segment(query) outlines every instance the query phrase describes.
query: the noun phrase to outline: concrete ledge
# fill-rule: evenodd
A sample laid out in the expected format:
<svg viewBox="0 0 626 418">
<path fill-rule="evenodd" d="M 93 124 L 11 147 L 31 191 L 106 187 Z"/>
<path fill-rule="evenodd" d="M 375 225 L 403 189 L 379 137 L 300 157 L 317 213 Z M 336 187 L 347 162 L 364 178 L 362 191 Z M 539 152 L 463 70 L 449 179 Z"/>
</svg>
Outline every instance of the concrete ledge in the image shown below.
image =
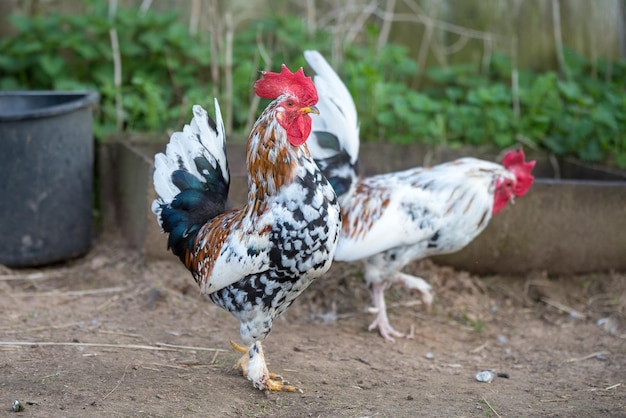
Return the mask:
<svg viewBox="0 0 626 418">
<path fill-rule="evenodd" d="M 626 271 L 626 173 L 582 165 L 574 161 L 560 161 L 558 170 L 544 155 L 529 155 L 528 159 L 537 159 L 536 181 L 528 194 L 493 218 L 487 229 L 465 249 L 455 254 L 433 257 L 436 262 L 480 274 L 491 273 L 521 274 L 531 271 L 545 271 L 556 274 L 595 272 L 612 270 Z M 161 232 L 150 208 L 151 202 L 156 196 L 152 186 L 153 157 L 155 153 L 164 151 L 166 137 L 151 138 L 123 136 L 111 139 L 101 145 L 100 160 L 101 195 L 104 230 L 121 232 L 130 245 L 141 250 L 148 259 L 175 257 L 166 249 L 166 238 Z M 363 144 L 361 152 L 362 160 L 361 172 L 366 175 L 403 169 L 418 165 L 432 165 L 455 158 L 469 155 L 496 161 L 502 159 L 489 150 L 471 148 L 451 150 L 443 148 L 431 149 L 421 145 L 401 146 L 390 144 Z M 240 143 L 231 144 L 227 147 L 231 177 L 230 199 L 234 207 L 241 206 L 245 200 L 247 192 L 247 180 L 245 168 L 245 145 Z"/>
<path fill-rule="evenodd" d="M 531 271 L 545 271 L 552 274 L 586 273 L 613 270 L 626 272 L 626 182 L 612 182 L 538 179 L 528 194 L 493 218 L 487 229 L 465 249 L 457 253 L 433 258 L 436 262 L 481 274 L 492 273 L 521 274 Z"/>
<path fill-rule="evenodd" d="M 120 233 L 132 248 L 141 250 L 146 257 L 175 257 L 166 249 L 166 242 L 160 231 L 150 207 L 152 201 L 156 196 L 152 186 L 153 154 L 148 154 L 143 147 L 134 142 L 130 136 L 123 140 L 111 139 L 100 145 L 98 158 L 103 229 L 105 233 Z M 163 144 L 164 138 L 156 137 L 159 143 Z"/>
<path fill-rule="evenodd" d="M 482 234 L 463 250 L 449 255 L 433 257 L 435 262 L 479 274 L 495 273 L 512 274 L 522 274 L 532 271 L 545 271 L 551 274 L 564 274 L 606 271 L 626 271 L 626 172 L 591 165 L 568 159 L 551 161 L 544 153 L 527 152 L 527 160 L 536 159 L 537 163 L 534 173 L 536 180 L 528 194 L 505 209 L 491 220 L 490 224 Z M 500 162 L 502 156 L 487 148 L 429 149 L 424 146 L 402 146 L 365 144 L 361 152 L 362 158 L 367 164 L 362 171 L 369 174 L 401 169 L 417 165 L 432 165 L 464 156 L 472 156 Z"/>
</svg>

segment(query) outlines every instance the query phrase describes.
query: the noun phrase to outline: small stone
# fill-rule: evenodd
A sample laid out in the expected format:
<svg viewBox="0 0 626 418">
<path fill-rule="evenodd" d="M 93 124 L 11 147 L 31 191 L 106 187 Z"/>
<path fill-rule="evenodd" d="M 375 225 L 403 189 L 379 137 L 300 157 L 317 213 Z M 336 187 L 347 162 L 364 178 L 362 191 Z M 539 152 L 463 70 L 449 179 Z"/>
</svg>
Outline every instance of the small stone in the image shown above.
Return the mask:
<svg viewBox="0 0 626 418">
<path fill-rule="evenodd" d="M 433 359 L 434 357 L 434 353 L 430 352 L 427 352 L 425 355 L 426 358 L 429 359 Z"/>
<path fill-rule="evenodd" d="M 576 319 L 584 319 L 584 315 L 578 312 L 579 311 L 572 310 L 569 314 L 571 318 Z"/>
<path fill-rule="evenodd" d="M 477 381 L 486 383 L 490 383 L 493 379 L 494 377 L 494 373 L 490 371 L 482 371 L 478 373 L 477 373 L 475 377 Z"/>
<path fill-rule="evenodd" d="M 22 404 L 19 400 L 14 400 L 12 404 L 12 411 L 15 412 L 21 412 L 24 410 L 24 406 Z"/>
<path fill-rule="evenodd" d="M 618 333 L 618 325 L 616 320 L 612 317 L 604 317 L 606 318 L 602 318 L 597 321 L 597 325 L 601 327 L 606 331 L 613 335 L 617 335 Z"/>
</svg>

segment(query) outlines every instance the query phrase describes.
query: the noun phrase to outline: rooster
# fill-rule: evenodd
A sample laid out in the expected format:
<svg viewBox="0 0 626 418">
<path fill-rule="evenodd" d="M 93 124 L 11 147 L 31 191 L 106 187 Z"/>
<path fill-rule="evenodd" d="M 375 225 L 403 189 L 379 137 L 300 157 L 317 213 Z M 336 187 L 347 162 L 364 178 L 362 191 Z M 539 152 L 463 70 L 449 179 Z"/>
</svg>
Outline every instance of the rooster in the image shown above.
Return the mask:
<svg viewBox="0 0 626 418">
<path fill-rule="evenodd" d="M 507 152 L 502 165 L 473 158 L 463 158 L 428 168 L 418 167 L 402 171 L 361 178 L 357 174 L 359 143 L 359 129 L 355 105 L 349 91 L 321 54 L 316 51 L 305 51 L 305 58 L 315 73 L 314 81 L 318 91 L 320 115 L 313 118 L 312 134 L 308 142 L 314 158 L 335 189 L 342 209 L 343 221 L 341 234 L 335 255 L 337 261 L 363 261 L 365 280 L 372 297 L 376 317 L 369 327 L 370 331 L 377 328 L 382 337 L 391 341 L 404 335 L 389 324 L 383 290 L 395 282 L 421 292 L 423 302 L 430 309 L 433 299 L 430 285 L 423 279 L 400 272 L 409 262 L 429 256 L 459 251 L 479 235 L 487 226 L 492 216 L 498 213 L 511 201 L 526 194 L 533 182 L 532 170 L 536 161 L 526 162 L 523 150 Z"/>
<path fill-rule="evenodd" d="M 216 122 L 212 120 L 204 109 L 197 105 L 193 106 L 193 120 L 183 130 L 172 135 L 165 153 L 155 155 L 154 187 L 159 197 L 153 202 L 152 208 L 163 231 L 169 234 L 168 246 L 191 272 L 202 293 L 207 295 L 217 305 L 233 314 L 240 321 L 240 335 L 245 348 L 231 341 L 233 348 L 244 353 L 235 366 L 258 389 L 265 391 L 300 391 L 267 370 L 261 342 L 270 334 L 274 319 L 281 315 L 313 280 L 329 269 L 338 240 L 341 226 L 340 210 L 334 191 L 315 163 L 305 143 L 311 131 L 311 113 L 316 113 L 317 92 L 311 78 L 305 76 L 302 68 L 293 74 L 284 64 L 280 73 L 264 72 L 254 86 L 255 93 L 262 98 L 274 99 L 263 112 L 254 125 L 248 139 L 246 153 L 248 176 L 248 199 L 243 208 L 228 210 L 229 172 L 226 156 L 224 127 L 217 99 L 215 103 Z"/>
</svg>

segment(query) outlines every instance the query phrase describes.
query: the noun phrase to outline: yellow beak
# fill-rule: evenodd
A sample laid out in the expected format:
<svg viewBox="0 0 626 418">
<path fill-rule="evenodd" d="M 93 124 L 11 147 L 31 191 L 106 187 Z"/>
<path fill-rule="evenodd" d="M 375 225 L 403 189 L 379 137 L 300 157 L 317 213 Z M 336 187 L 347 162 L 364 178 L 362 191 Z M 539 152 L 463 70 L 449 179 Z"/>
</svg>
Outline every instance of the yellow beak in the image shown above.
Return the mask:
<svg viewBox="0 0 626 418">
<path fill-rule="evenodd" d="M 314 114 L 319 114 L 319 111 L 316 106 L 308 106 L 300 109 L 300 113 L 301 112 L 305 114 L 313 113 Z"/>
</svg>

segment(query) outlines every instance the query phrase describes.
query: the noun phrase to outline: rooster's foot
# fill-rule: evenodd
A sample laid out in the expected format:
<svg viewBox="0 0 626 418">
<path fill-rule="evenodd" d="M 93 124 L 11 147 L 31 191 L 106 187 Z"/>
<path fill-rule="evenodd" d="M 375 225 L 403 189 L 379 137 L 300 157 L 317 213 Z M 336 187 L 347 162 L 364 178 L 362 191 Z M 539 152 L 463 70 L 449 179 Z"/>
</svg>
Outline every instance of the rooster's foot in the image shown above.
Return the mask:
<svg viewBox="0 0 626 418">
<path fill-rule="evenodd" d="M 384 314 L 384 316 L 379 314 L 373 322 L 369 325 L 368 330 L 371 331 L 378 328 L 380 335 L 388 341 L 395 342 L 395 338 L 402 338 L 406 335 L 397 331 L 389 324 L 388 320 Z"/>
<path fill-rule="evenodd" d="M 255 388 L 266 391 L 298 392 L 303 393 L 301 389 L 290 385 L 279 375 L 268 371 L 265 361 L 262 347 L 260 342 L 256 342 L 251 345 L 249 349 L 239 345 L 231 340 L 231 345 L 235 350 L 244 354 L 235 365 L 233 369 L 241 370 L 243 376 L 252 382 Z"/>
</svg>

